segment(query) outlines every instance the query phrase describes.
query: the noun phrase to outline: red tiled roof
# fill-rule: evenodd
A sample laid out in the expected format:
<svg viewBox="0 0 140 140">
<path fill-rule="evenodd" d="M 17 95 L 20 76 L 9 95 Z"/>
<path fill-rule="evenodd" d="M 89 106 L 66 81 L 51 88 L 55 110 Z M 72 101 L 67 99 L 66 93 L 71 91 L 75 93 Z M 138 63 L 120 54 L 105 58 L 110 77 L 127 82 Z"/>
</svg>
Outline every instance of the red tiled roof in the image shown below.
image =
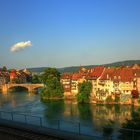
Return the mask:
<svg viewBox="0 0 140 140">
<path fill-rule="evenodd" d="M 121 77 L 121 79 L 117 79 L 123 82 L 131 82 L 133 79 L 133 70 L 130 68 L 123 68 L 125 69 L 121 69 L 119 75 L 117 75 Z"/>
<path fill-rule="evenodd" d="M 64 73 L 61 77 L 61 79 L 68 79 L 77 80 L 83 77 L 87 78 L 86 79 L 92 80 L 96 79 L 95 80 L 100 77 L 100 80 L 111 80 L 115 82 L 120 82 L 118 81 L 127 82 L 133 81 L 134 78 L 136 78 L 140 77 L 140 69 L 135 69 L 131 67 L 127 67 L 111 68 L 106 68 L 102 66 L 96 66 L 98 67 L 94 67 L 89 69 L 85 72 L 79 72 L 71 74 L 72 73 Z"/>
<path fill-rule="evenodd" d="M 61 75 L 61 79 L 71 79 L 72 75 L 71 73 L 64 73 Z"/>
<path fill-rule="evenodd" d="M 115 82 L 121 81 L 124 82 L 129 82 L 133 80 L 133 70 L 130 68 L 122 67 L 124 68 L 120 67 L 122 68 L 114 68 L 106 69 L 103 74 L 101 78 L 101 80 L 105 80 L 109 79 Z"/>
<path fill-rule="evenodd" d="M 115 70 L 115 68 L 105 68 L 105 69 L 100 79 L 101 80 L 106 80 L 111 79 Z"/>
<path fill-rule="evenodd" d="M 77 79 L 81 78 L 81 73 L 73 73 L 72 76 L 72 80 L 79 80 Z"/>
<path fill-rule="evenodd" d="M 88 75 L 87 79 L 96 79 L 100 77 L 101 76 L 103 72 L 105 67 L 103 66 L 96 66 L 98 67 L 91 68 L 88 74 Z"/>
<path fill-rule="evenodd" d="M 133 76 L 137 78 L 140 78 L 140 69 L 133 69 Z"/>
<path fill-rule="evenodd" d="M 129 67 L 122 67 L 120 68 L 106 68 L 103 74 L 100 79 L 101 80 L 105 80 L 109 79 L 115 82 L 120 81 L 124 82 L 128 82 L 133 81 L 133 78 L 136 77 L 140 77 L 140 70 L 136 69 L 138 70 L 135 69 L 135 70 Z"/>
</svg>

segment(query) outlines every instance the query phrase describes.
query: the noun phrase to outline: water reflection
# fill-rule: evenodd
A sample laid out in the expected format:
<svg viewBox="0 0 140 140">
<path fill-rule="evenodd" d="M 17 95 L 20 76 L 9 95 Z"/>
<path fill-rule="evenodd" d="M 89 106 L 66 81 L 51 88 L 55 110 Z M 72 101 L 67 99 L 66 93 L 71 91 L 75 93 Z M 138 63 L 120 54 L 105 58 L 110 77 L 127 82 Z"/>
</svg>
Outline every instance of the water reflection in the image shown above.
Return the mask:
<svg viewBox="0 0 140 140">
<path fill-rule="evenodd" d="M 22 113 L 30 115 L 34 115 L 47 118 L 45 119 L 49 121 L 56 119 L 84 123 L 91 124 L 95 127 L 100 127 L 107 123 L 109 120 L 113 120 L 115 122 L 115 126 L 120 126 L 127 119 L 131 119 L 132 114 L 131 116 L 132 111 L 136 111 L 136 112 L 140 113 L 140 107 L 133 107 L 129 105 L 104 105 L 84 104 L 76 104 L 69 100 L 63 100 L 53 101 L 49 100 L 45 102 L 41 101 L 39 95 L 19 92 L 21 93 L 16 93 L 0 94 L 0 110 L 7 111 L 12 111 L 16 113 Z"/>
<path fill-rule="evenodd" d="M 103 126 L 104 125 L 110 120 L 114 121 L 116 126 L 120 126 L 123 122 L 125 122 L 126 119 L 130 119 L 131 118 L 131 114 L 132 108 L 131 106 L 123 105 L 104 105 L 100 106 L 99 105 L 92 107 L 93 119 L 93 123 L 99 126 Z"/>
<path fill-rule="evenodd" d="M 92 109 L 90 105 L 88 104 L 78 104 L 79 116 L 80 123 L 81 122 L 87 123 L 87 122 L 91 123 L 92 121 L 93 116 L 92 111 Z"/>
<path fill-rule="evenodd" d="M 32 114 L 34 110 L 34 107 L 39 100 L 39 98 L 37 96 L 33 95 L 33 94 L 29 96 L 29 93 L 25 92 L 19 92 L 21 93 L 15 92 L 10 93 L 12 92 L 5 94 L 0 94 L 0 110 L 5 111 L 13 112 L 18 113 Z M 37 111 L 37 108 L 36 109 Z"/>
<path fill-rule="evenodd" d="M 62 100 L 48 100 L 44 102 L 43 100 L 42 103 L 43 103 L 45 108 L 44 111 L 44 117 L 45 117 L 49 120 L 55 119 L 59 119 L 62 118 L 64 110 L 64 101 Z"/>
<path fill-rule="evenodd" d="M 73 101 L 69 100 L 64 100 L 65 106 L 64 113 L 64 117 L 62 118 L 73 121 L 77 121 L 78 118 L 76 117 L 79 116 L 79 112 L 77 108 L 77 104 L 74 104 Z"/>
</svg>

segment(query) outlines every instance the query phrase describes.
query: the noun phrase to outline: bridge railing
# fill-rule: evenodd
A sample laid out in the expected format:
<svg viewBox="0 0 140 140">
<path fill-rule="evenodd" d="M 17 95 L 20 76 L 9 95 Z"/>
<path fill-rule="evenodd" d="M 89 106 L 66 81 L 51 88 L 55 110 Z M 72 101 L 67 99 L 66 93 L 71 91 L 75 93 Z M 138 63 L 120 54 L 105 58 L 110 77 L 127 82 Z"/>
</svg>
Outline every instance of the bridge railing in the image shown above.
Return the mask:
<svg viewBox="0 0 140 140">
<path fill-rule="evenodd" d="M 81 123 L 77 122 L 60 120 L 56 119 L 51 119 L 47 117 L 40 117 L 32 115 L 23 114 L 11 112 L 0 111 L 0 119 L 3 120 L 11 121 L 17 123 L 17 122 L 20 123 L 27 125 L 26 124 L 34 126 L 42 127 L 43 128 L 56 129 L 60 131 L 65 131 L 79 135 L 85 135 L 97 138 L 98 139 L 106 139 L 119 140 L 123 139 L 132 140 L 140 140 L 140 130 L 124 129 L 120 128 L 116 128 L 106 127 L 107 128 L 96 127 L 91 124 Z M 114 131 L 111 133 L 109 132 Z"/>
</svg>

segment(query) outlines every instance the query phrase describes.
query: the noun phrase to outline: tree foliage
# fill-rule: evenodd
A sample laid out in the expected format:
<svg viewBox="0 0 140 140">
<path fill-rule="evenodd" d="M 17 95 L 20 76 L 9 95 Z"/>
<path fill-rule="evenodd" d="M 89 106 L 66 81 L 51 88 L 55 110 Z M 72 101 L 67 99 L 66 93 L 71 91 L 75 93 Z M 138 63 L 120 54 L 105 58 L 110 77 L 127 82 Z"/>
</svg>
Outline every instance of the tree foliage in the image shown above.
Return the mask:
<svg viewBox="0 0 140 140">
<path fill-rule="evenodd" d="M 60 74 L 56 69 L 52 68 L 47 68 L 49 69 L 46 69 L 44 73 L 42 75 L 42 81 L 44 82 L 45 86 L 42 90 L 41 95 L 42 98 L 59 98 L 63 97 L 63 92 L 64 92 L 62 84 L 60 82 Z"/>
<path fill-rule="evenodd" d="M 140 105 L 140 96 L 137 100 Z"/>
<path fill-rule="evenodd" d="M 115 95 L 115 102 L 118 102 L 116 103 L 120 102 L 120 96 Z"/>
<path fill-rule="evenodd" d="M 49 78 L 50 79 L 51 79 L 55 77 L 56 78 L 60 81 L 60 74 L 57 70 L 56 68 L 47 68 L 47 70 L 46 68 L 44 72 L 41 76 L 42 82 L 45 84 Z"/>
<path fill-rule="evenodd" d="M 6 66 L 3 66 L 2 71 L 4 72 L 8 71 L 7 70 Z"/>
<path fill-rule="evenodd" d="M 14 83 L 20 84 L 22 81 L 20 78 L 16 77 L 11 81 Z"/>
<path fill-rule="evenodd" d="M 84 81 L 84 82 L 79 84 L 78 88 L 79 90 L 78 89 L 77 99 L 79 103 L 87 103 L 89 100 L 90 94 L 92 90 L 92 83 L 88 81 Z"/>
<path fill-rule="evenodd" d="M 114 101 L 111 95 L 108 95 L 106 99 L 106 102 L 113 102 Z"/>
<path fill-rule="evenodd" d="M 39 75 L 35 74 L 32 76 L 32 83 L 37 84 L 37 83 L 41 83 L 41 79 Z"/>
</svg>

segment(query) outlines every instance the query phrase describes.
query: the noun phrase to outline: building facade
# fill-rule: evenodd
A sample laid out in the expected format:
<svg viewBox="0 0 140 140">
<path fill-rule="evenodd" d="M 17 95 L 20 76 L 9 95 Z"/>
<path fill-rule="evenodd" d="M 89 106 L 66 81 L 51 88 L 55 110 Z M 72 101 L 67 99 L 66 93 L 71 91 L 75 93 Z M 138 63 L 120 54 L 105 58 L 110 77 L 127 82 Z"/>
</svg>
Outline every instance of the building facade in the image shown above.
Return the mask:
<svg viewBox="0 0 140 140">
<path fill-rule="evenodd" d="M 123 67 L 125 66 L 113 68 L 101 66 L 99 66 L 87 69 L 82 67 L 81 66 L 78 72 L 69 74 L 71 76 L 64 76 L 67 74 L 62 74 L 61 79 L 61 81 L 64 87 L 65 95 L 69 94 L 75 97 L 78 92 L 78 84 L 83 82 L 87 80 L 92 82 L 92 89 L 91 98 L 94 100 L 101 100 L 105 101 L 108 96 L 121 96 L 126 95 L 131 96 L 132 89 L 133 90 L 137 90 L 140 94 L 140 66 L 136 65 L 135 65 L 131 67 Z"/>
</svg>

